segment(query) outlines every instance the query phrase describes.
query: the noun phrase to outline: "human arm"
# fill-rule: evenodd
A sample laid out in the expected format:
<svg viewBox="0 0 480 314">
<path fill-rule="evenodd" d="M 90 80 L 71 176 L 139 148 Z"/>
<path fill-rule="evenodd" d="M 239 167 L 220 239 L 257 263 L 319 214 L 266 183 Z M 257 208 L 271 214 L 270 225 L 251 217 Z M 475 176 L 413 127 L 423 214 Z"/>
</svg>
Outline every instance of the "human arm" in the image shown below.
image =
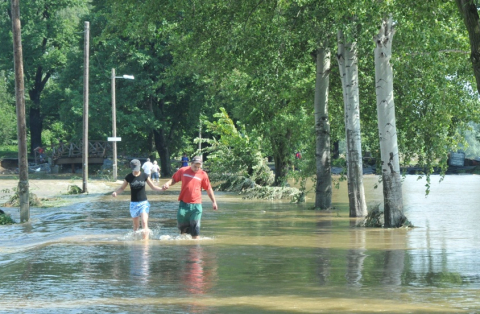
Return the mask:
<svg viewBox="0 0 480 314">
<path fill-rule="evenodd" d="M 167 190 L 170 186 L 175 184 L 177 182 L 172 178 L 168 180 L 162 187 L 163 190 Z"/>
<path fill-rule="evenodd" d="M 207 194 L 212 202 L 212 204 L 213 210 L 217 210 L 218 208 L 212 187 L 210 186 L 208 190 L 207 188 Z"/>
<path fill-rule="evenodd" d="M 146 183 L 147 181 L 147 183 L 152 190 L 158 191 L 162 191 L 164 190 L 163 187 L 161 188 L 154 185 L 150 177 L 148 177 Z"/>
<path fill-rule="evenodd" d="M 120 193 L 122 193 L 125 189 L 127 187 L 128 183 L 126 180 L 124 180 L 121 186 L 122 187 L 120 187 L 112 193 L 112 196 L 115 197 Z"/>
</svg>

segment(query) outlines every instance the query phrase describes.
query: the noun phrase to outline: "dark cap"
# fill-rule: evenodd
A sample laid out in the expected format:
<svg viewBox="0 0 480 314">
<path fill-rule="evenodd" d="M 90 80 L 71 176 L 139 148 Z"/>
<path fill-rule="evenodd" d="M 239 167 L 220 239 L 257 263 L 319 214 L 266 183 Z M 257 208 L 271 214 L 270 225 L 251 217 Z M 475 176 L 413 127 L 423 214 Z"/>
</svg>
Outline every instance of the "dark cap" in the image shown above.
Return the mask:
<svg viewBox="0 0 480 314">
<path fill-rule="evenodd" d="M 192 164 L 197 163 L 201 163 L 203 162 L 201 157 L 200 156 L 196 156 L 194 157 L 193 157 L 191 162 Z"/>
<path fill-rule="evenodd" d="M 139 160 L 137 159 L 135 159 L 130 162 L 130 166 L 133 172 L 134 171 L 140 171 L 141 164 Z"/>
</svg>

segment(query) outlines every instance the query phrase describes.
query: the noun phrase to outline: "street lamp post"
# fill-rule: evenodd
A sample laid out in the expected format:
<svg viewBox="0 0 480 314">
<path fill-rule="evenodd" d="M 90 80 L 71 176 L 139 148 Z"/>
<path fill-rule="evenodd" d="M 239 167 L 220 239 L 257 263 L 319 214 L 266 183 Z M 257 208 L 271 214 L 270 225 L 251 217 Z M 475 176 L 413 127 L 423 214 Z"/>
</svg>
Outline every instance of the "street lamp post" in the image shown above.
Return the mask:
<svg viewBox="0 0 480 314">
<path fill-rule="evenodd" d="M 115 90 L 115 79 L 118 78 L 129 79 L 133 80 L 135 76 L 129 75 L 115 76 L 115 70 L 116 69 L 112 68 L 111 83 L 112 105 L 112 132 L 113 142 L 112 146 L 113 150 L 113 180 L 116 181 L 117 179 L 117 143 L 118 139 L 116 135 L 116 104 L 115 99 L 116 101 Z"/>
</svg>

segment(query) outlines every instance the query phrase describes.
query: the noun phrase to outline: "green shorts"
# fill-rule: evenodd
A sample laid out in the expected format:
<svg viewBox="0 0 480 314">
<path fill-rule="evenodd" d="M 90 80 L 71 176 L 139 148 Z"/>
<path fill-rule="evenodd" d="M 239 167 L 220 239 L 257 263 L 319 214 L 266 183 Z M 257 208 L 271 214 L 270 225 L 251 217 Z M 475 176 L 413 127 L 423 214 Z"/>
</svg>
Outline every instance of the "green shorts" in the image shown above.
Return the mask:
<svg viewBox="0 0 480 314">
<path fill-rule="evenodd" d="M 177 216 L 178 229 L 179 229 L 181 233 L 185 233 L 189 234 L 193 236 L 198 236 L 200 232 L 201 219 L 202 213 L 202 204 L 192 203 L 186 203 L 180 200 Z"/>
</svg>

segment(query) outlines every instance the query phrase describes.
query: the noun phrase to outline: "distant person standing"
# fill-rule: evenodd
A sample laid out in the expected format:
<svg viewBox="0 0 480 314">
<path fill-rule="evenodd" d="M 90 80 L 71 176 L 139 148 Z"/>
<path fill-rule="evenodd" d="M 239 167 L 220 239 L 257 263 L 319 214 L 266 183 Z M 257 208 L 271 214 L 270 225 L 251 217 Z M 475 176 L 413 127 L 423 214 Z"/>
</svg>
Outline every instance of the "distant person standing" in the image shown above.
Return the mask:
<svg viewBox="0 0 480 314">
<path fill-rule="evenodd" d="M 206 172 L 201 169 L 202 163 L 202 158 L 199 156 L 195 156 L 192 160 L 190 167 L 182 167 L 173 175 L 171 179 L 164 184 L 162 188 L 166 190 L 172 185 L 178 182 L 182 182 L 181 191 L 179 197 L 179 206 L 177 214 L 177 224 L 178 228 L 182 234 L 190 234 L 193 239 L 198 239 L 200 231 L 202 211 L 202 197 L 201 192 L 202 188 L 207 191 L 207 193 L 212 202 L 213 211 L 218 209 L 213 190 Z"/>
<path fill-rule="evenodd" d="M 181 159 L 182 165 L 181 167 L 186 167 L 188 166 L 189 158 L 188 158 L 186 153 L 183 153 L 183 155 Z"/>
<path fill-rule="evenodd" d="M 151 169 L 153 165 L 150 161 L 150 160 L 148 157 L 147 160 L 142 166 L 142 170 L 143 169 L 145 174 L 147 174 L 150 178 L 151 174 Z"/>
<path fill-rule="evenodd" d="M 37 147 L 33 150 L 39 154 L 39 163 L 44 163 L 45 161 L 44 148 L 40 146 L 38 147 Z"/>
<path fill-rule="evenodd" d="M 153 182 L 159 182 L 159 177 L 160 177 L 159 173 L 160 171 L 160 167 L 158 165 L 156 160 L 155 159 L 151 168 L 151 178 Z"/>
<path fill-rule="evenodd" d="M 146 184 L 148 184 L 152 190 L 158 191 L 162 191 L 162 189 L 154 185 L 146 173 L 140 172 L 141 164 L 139 160 L 135 159 L 130 162 L 130 166 L 132 170 L 125 178 L 123 183 L 120 188 L 119 188 L 112 193 L 112 196 L 115 197 L 124 191 L 128 184 L 130 184 L 131 199 L 130 204 L 130 212 L 133 222 L 133 230 L 136 231 L 140 228 L 140 218 L 143 229 L 143 239 L 147 238 L 149 232 L 148 225 L 148 218 L 150 205 L 147 199 L 145 188 Z"/>
</svg>

